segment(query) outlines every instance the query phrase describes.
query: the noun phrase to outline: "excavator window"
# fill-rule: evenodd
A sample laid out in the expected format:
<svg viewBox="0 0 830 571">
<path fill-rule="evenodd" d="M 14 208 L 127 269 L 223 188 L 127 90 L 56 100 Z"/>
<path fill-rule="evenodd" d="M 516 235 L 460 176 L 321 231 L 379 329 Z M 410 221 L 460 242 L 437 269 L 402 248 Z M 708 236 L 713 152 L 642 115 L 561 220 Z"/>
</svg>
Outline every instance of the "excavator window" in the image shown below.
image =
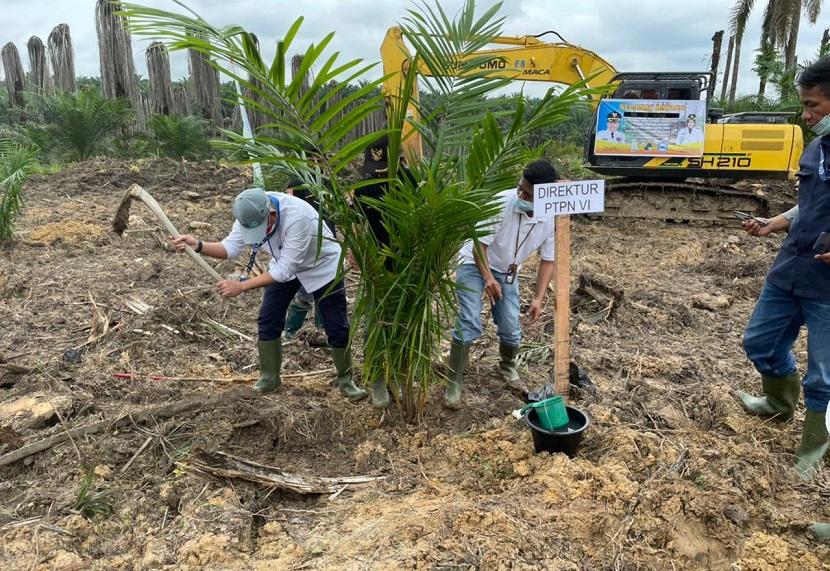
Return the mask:
<svg viewBox="0 0 830 571">
<path fill-rule="evenodd" d="M 687 88 L 669 88 L 668 93 L 667 99 L 672 100 L 692 100 L 692 90 Z"/>
</svg>

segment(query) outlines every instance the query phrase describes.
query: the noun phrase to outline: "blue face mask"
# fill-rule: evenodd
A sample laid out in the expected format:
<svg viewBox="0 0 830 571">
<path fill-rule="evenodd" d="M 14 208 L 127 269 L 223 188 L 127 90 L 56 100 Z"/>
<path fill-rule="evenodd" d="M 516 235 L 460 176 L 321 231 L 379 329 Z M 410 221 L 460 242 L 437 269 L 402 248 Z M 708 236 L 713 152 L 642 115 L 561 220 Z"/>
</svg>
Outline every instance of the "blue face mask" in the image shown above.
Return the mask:
<svg viewBox="0 0 830 571">
<path fill-rule="evenodd" d="M 826 115 L 825 117 L 813 126 L 812 125 L 811 129 L 818 137 L 822 137 L 826 135 L 830 135 L 830 115 Z"/>
<path fill-rule="evenodd" d="M 534 208 L 534 203 L 529 201 L 524 200 L 520 198 L 517 198 L 516 203 L 516 209 L 523 213 L 532 212 Z"/>
</svg>

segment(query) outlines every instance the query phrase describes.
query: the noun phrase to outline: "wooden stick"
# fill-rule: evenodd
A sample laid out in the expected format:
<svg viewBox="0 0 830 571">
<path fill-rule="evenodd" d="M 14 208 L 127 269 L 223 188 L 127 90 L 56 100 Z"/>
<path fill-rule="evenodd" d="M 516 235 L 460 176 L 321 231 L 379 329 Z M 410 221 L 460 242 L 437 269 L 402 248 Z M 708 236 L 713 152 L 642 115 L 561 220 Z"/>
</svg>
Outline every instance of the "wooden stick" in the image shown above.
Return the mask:
<svg viewBox="0 0 830 571">
<path fill-rule="evenodd" d="M 122 199 L 113 222 L 113 229 L 120 234 L 126 229 L 129 218 L 129 207 L 132 199 L 138 199 L 144 202 L 156 217 L 169 235 L 176 239 L 181 236 L 154 198 L 137 184 L 133 184 Z M 184 251 L 194 262 L 214 279 L 221 282 L 224 278 L 217 272 L 198 254 L 186 245 Z"/>
<path fill-rule="evenodd" d="M 149 436 L 142 445 L 133 455 L 130 459 L 124 466 L 119 473 L 123 474 L 126 472 L 135 460 L 144 450 L 151 442 L 154 436 Z"/>
<path fill-rule="evenodd" d="M 136 411 L 129 411 L 121 414 L 115 418 L 107 419 L 61 432 L 47 438 L 31 443 L 0 457 L 0 468 L 37 453 L 48 449 L 73 437 L 96 433 L 115 428 L 131 423 L 141 423 L 146 422 L 153 418 L 167 418 L 197 409 L 213 401 L 207 401 L 203 399 L 191 400 L 171 403 L 156 407 L 152 407 Z"/>
<path fill-rule="evenodd" d="M 132 380 L 173 381 L 196 382 L 215 382 L 238 383 L 246 383 L 256 381 L 259 377 L 174 377 L 155 375 L 124 373 L 116 373 L 112 376 L 117 379 Z M 286 373 L 280 375 L 282 379 L 298 379 L 324 375 L 333 373 L 333 369 L 325 369 L 299 373 Z"/>
<path fill-rule="evenodd" d="M 187 460 L 178 464 L 186 471 L 203 477 L 240 479 L 259 484 L 303 494 L 334 494 L 347 485 L 365 484 L 385 479 L 385 476 L 352 476 L 332 478 L 313 476 L 302 476 L 286 472 L 277 467 L 263 465 L 243 458 L 220 452 L 208 452 L 197 449 Z"/>
<path fill-rule="evenodd" d="M 570 342 L 570 273 L 571 249 L 570 215 L 556 216 L 555 223 L 555 262 L 556 266 L 555 291 L 556 306 L 555 315 L 554 358 L 554 385 L 556 394 L 563 396 L 567 404 L 569 384 Z"/>
</svg>

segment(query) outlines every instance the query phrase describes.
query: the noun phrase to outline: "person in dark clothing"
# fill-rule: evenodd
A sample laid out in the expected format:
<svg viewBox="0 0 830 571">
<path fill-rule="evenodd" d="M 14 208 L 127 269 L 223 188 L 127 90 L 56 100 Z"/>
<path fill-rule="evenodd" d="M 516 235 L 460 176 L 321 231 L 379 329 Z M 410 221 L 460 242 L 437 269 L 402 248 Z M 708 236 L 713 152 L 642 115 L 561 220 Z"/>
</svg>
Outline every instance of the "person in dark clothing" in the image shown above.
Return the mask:
<svg viewBox="0 0 830 571">
<path fill-rule="evenodd" d="M 363 170 L 366 180 L 372 182 L 355 190 L 354 195 L 354 204 L 360 211 L 364 217 L 371 232 L 381 247 L 390 245 L 390 235 L 384 223 L 381 212 L 365 199 L 382 200 L 388 191 L 388 181 L 384 180 L 389 176 L 388 141 L 388 136 L 383 136 L 368 145 L 364 150 L 364 157 Z M 370 401 L 374 407 L 381 409 L 388 407 L 390 403 L 390 398 L 385 379 L 375 379 L 372 384 L 370 395 Z M 412 180 L 412 174 L 402 166 L 397 169 L 398 176 Z M 384 262 L 384 266 L 390 271 L 394 269 L 394 260 L 387 258 Z"/>
<path fill-rule="evenodd" d="M 384 136 L 369 145 L 364 150 L 364 158 L 363 171 L 366 179 L 376 181 L 356 189 L 354 195 L 356 206 L 360 209 L 379 245 L 389 245 L 389 234 L 383 223 L 381 213 L 364 199 L 369 198 L 381 200 L 388 190 L 388 182 L 384 178 L 388 176 L 388 137 Z"/>
<path fill-rule="evenodd" d="M 286 317 L 286 323 L 284 333 L 284 337 L 289 340 L 295 338 L 305 322 L 308 313 L 314 306 L 314 324 L 318 331 L 322 330 L 323 326 L 322 316 L 315 304 L 313 295 L 301 287 L 297 292 L 289 307 Z M 285 192 L 303 200 L 312 206 L 321 216 L 326 226 L 335 234 L 335 224 L 321 212 L 319 202 L 312 192 L 308 190 L 304 182 L 298 179 L 293 179 L 288 184 Z M 312 346 L 325 342 L 311 341 Z M 328 187 L 328 180 L 324 182 Z M 322 339 L 323 335 L 317 336 Z"/>
<path fill-rule="evenodd" d="M 742 225 L 750 235 L 765 236 L 778 232 L 789 232 L 771 268 L 744 335 L 744 350 L 762 377 L 763 396 L 755 397 L 741 391 L 737 393 L 741 405 L 749 414 L 787 419 L 792 418 L 803 387 L 806 411 L 800 444 L 795 454 L 795 468 L 803 480 L 810 480 L 820 470 L 829 444 L 826 416 L 830 399 L 830 300 L 830 253 L 817 249 L 822 234 L 830 231 L 830 97 L 830 57 L 825 57 L 805 69 L 799 77 L 800 100 L 803 106 L 802 118 L 817 136 L 805 149 L 800 159 L 798 208 L 770 219 L 747 220 Z M 798 372 L 792 348 L 804 324 L 807 330 L 808 364 L 803 378 Z"/>
</svg>

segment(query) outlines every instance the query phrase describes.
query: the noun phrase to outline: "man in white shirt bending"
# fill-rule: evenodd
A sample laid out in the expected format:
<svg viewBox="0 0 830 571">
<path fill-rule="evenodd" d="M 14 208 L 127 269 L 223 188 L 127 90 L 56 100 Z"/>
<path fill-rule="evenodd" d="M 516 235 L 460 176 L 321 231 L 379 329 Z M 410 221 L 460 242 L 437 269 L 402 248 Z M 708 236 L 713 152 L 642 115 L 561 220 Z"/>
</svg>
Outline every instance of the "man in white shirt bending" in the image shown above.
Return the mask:
<svg viewBox="0 0 830 571">
<path fill-rule="evenodd" d="M 171 242 L 179 252 L 187 245 L 205 256 L 221 259 L 235 259 L 247 245 L 253 248 L 248 266 L 249 272 L 258 250 L 263 249 L 271 255 L 269 271 L 244 281 L 222 280 L 216 286 L 223 297 L 234 297 L 252 289 L 265 288 L 258 320 L 258 345 L 260 376 L 254 388 L 262 392 L 274 392 L 281 386 L 282 340 L 288 306 L 301 285 L 314 296 L 320 310 L 337 372 L 337 384 L 340 392 L 353 401 L 366 397 L 367 392 L 353 383 L 346 298 L 342 280 L 336 281 L 341 249 L 327 225 L 319 223 L 319 213 L 309 204 L 300 198 L 277 192 L 266 192 L 260 188 L 250 188 L 239 194 L 233 204 L 234 223 L 228 236 L 220 242 L 204 242 L 187 234 Z M 318 237 L 322 230 L 322 240 L 318 248 Z"/>
</svg>

